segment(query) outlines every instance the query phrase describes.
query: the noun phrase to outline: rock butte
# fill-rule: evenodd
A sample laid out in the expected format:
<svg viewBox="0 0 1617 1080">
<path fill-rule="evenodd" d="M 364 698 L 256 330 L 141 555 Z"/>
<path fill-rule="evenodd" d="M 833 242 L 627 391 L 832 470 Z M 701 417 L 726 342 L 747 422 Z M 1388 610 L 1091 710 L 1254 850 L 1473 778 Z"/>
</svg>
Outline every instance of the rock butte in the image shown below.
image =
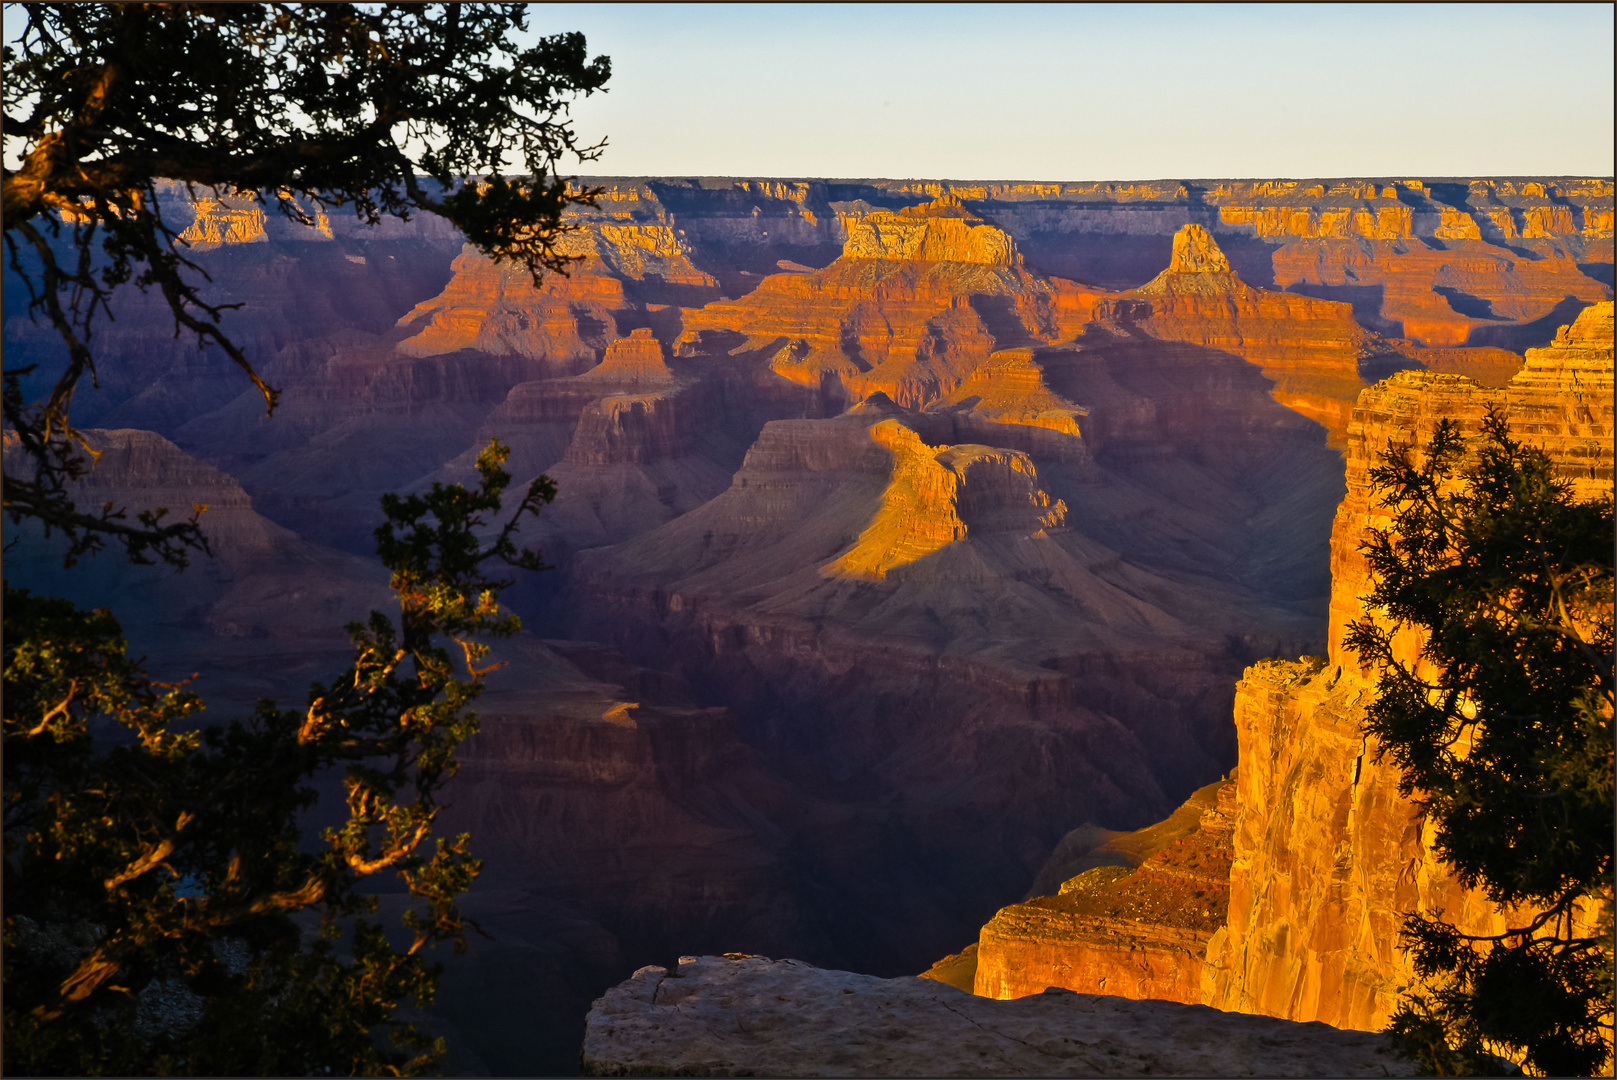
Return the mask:
<svg viewBox="0 0 1617 1080">
<path fill-rule="evenodd" d="M 1402 988 L 1419 980 L 1395 942 L 1402 912 L 1442 913 L 1465 932 L 1490 935 L 1505 928 L 1504 915 L 1476 891 L 1464 889 L 1432 851 L 1432 832 L 1415 805 L 1398 794 L 1398 772 L 1390 762 L 1379 763 L 1360 730 L 1374 681 L 1341 646 L 1342 627 L 1367 613 L 1358 597 L 1369 588 L 1359 544 L 1368 530 L 1388 522 L 1371 501 L 1367 470 L 1390 444 L 1427 438 L 1439 417 L 1452 417 L 1473 433 L 1489 407 L 1502 408 L 1515 434 L 1545 449 L 1580 499 L 1612 496 L 1613 304 L 1592 305 L 1543 348 L 1529 350 L 1522 370 L 1502 388 L 1488 388 L 1461 376 L 1406 371 L 1360 394 L 1347 444 L 1348 493 L 1337 510 L 1331 548 L 1333 573 L 1329 655 L 1309 662 L 1265 661 L 1248 669 L 1237 688 L 1236 714 L 1241 766 L 1199 815 L 1197 831 L 1165 844 L 1170 821 L 1129 838 L 1086 827 L 1071 836 L 1080 846 L 1059 855 L 1067 868 L 1082 851 L 1131 853 L 1064 881 L 1059 892 L 1005 908 L 985 926 L 972 950 L 940 961 L 926 976 L 958 986 L 969 977 L 977 995 L 1004 998 L 1039 993 L 1043 985 L 1136 998 L 1158 998 L 1354 1029 L 1378 1029 L 1388 1022 Z M 1228 902 L 1210 918 L 1196 918 L 1203 896 Z M 1206 788 L 1175 817 L 1208 803 Z M 1418 643 L 1404 642 L 1411 660 Z"/>
<path fill-rule="evenodd" d="M 1386 345 L 1355 322 L 1350 305 L 1249 287 L 1237 276 L 1205 227 L 1191 223 L 1175 234 L 1169 268 L 1131 294 L 1145 302 L 1121 301 L 1106 308 L 1111 320 L 1126 332 L 1194 343 L 1233 353 L 1260 365 L 1265 376 L 1275 380 L 1274 400 L 1326 426 L 1335 445 L 1344 437 L 1348 412 L 1363 383 L 1360 362 L 1389 350 Z"/>
<path fill-rule="evenodd" d="M 218 555 L 178 579 L 103 559 L 65 574 L 35 536 L 6 557 L 8 579 L 115 607 L 161 675 L 202 672 L 217 715 L 266 695 L 290 702 L 339 661 L 342 622 L 387 604 L 370 550 L 379 493 L 468 478 L 478 448 L 502 437 L 519 483 L 548 471 L 562 495 L 526 533 L 558 565 L 512 598 L 535 634 L 507 643 L 450 814 L 490 861 L 469 908 L 497 936 L 451 967 L 433 1019 L 452 1040 L 451 1071 L 546 1072 L 574 1065 L 587 1002 L 650 958 L 740 950 L 900 976 L 960 946 L 1040 879 L 1050 894 L 1085 869 L 1127 863 L 1026 914 L 1092 945 L 1121 911 L 1229 889 L 1243 915 L 1126 927 L 1144 951 L 1154 925 L 1188 936 L 1150 962 L 1092 955 L 1083 986 L 1193 998 L 1191 954 L 1220 941 L 1219 1000 L 1274 1012 L 1282 999 L 1356 1025 L 1385 999 L 1382 960 L 1353 976 L 1350 1008 L 1315 990 L 1344 953 L 1323 929 L 1287 953 L 1274 927 L 1324 918 L 1313 894 L 1283 899 L 1250 884 L 1291 857 L 1284 818 L 1245 807 L 1200 830 L 1204 806 L 1133 835 L 1234 766 L 1238 750 L 1296 726 L 1340 772 L 1327 679 L 1262 667 L 1240 674 L 1262 656 L 1328 652 L 1356 570 L 1332 552 L 1331 515 L 1372 442 L 1424 423 L 1414 402 L 1509 398 L 1609 483 L 1609 395 L 1575 423 L 1561 406 L 1570 376 L 1599 382 L 1584 310 L 1611 297 L 1612 182 L 1553 178 L 1054 184 L 608 178 L 597 206 L 571 218 L 572 273 L 540 285 L 480 257 L 431 216 L 368 230 L 338 212 L 302 224 L 237 195 L 191 205 L 177 187 L 160 196 L 232 311 L 225 324 L 284 398 L 272 421 L 229 363 L 172 338 L 172 320 L 148 296 L 122 295 L 97 335 L 102 389 L 75 402 L 75 419 L 112 441 L 88 496 L 175 509 L 205 502 Z M 48 328 L 8 317 L 6 355 L 57 362 Z M 1013 912 L 979 970 L 1010 991 L 1020 930 Z M 1285 808 L 1299 830 L 1333 822 L 1306 792 Z M 1232 790 L 1295 790 L 1243 762 Z"/>
</svg>

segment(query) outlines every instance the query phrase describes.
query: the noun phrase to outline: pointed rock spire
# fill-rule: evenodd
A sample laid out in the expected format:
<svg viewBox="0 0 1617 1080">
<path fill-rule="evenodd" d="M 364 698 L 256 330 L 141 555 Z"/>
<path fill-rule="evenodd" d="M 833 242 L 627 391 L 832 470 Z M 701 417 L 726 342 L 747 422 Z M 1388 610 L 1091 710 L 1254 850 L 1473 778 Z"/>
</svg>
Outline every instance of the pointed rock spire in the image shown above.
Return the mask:
<svg viewBox="0 0 1617 1080">
<path fill-rule="evenodd" d="M 1208 230 L 1200 224 L 1186 224 L 1173 237 L 1171 262 L 1168 269 L 1168 273 L 1231 273 L 1231 268 L 1227 259 Z"/>
<path fill-rule="evenodd" d="M 1136 290 L 1137 294 L 1216 296 L 1247 293 L 1248 288 L 1233 271 L 1227 259 L 1208 230 L 1199 224 L 1186 224 L 1173 237 L 1172 254 L 1169 267 L 1150 282 Z"/>
</svg>

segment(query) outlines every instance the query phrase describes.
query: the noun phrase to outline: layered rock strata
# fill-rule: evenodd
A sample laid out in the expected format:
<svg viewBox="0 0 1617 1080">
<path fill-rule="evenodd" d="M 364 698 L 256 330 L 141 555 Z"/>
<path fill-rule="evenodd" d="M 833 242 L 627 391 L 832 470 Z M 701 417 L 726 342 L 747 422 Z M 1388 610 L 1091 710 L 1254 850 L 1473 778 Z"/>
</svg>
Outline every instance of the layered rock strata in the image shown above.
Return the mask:
<svg viewBox="0 0 1617 1080">
<path fill-rule="evenodd" d="M 1358 370 L 1363 359 L 1386 350 L 1378 338 L 1357 324 L 1350 305 L 1250 287 L 1238 276 L 1208 230 L 1192 223 L 1175 234 L 1171 262 L 1166 270 L 1128 296 L 1097 309 L 1097 319 L 1108 328 L 1227 351 L 1260 366 L 1265 376 L 1274 381 L 1274 400 L 1324 425 L 1338 446 L 1345 435 L 1348 411 L 1364 383 Z"/>
<path fill-rule="evenodd" d="M 1118 1076 L 1393 1076 L 1410 1074 L 1381 1036 L 1248 1016 L 1170 1002 L 1143 1002 L 1054 990 L 1015 1001 L 989 1001 L 919 978 L 884 979 L 817 968 L 795 961 L 733 954 L 682 958 L 676 968 L 644 967 L 596 1002 L 590 1013 L 583 1051 L 583 1074 L 595 1076 Z"/>
<path fill-rule="evenodd" d="M 582 370 L 598 362 L 614 328 L 612 312 L 627 306 L 621 280 L 606 273 L 599 261 L 566 277 L 550 273 L 536 289 L 528 270 L 519 263 L 498 264 L 468 245 L 452 264 L 453 277 L 441 295 L 419 304 L 399 321 L 410 332 L 395 348 L 405 356 L 431 356 L 471 349 L 494 355 L 514 355 L 554 361 L 558 367 Z"/>
<path fill-rule="evenodd" d="M 1363 393 L 1355 409 L 1347 450 L 1348 492 L 1337 513 L 1333 537 L 1330 657 L 1310 663 L 1268 662 L 1249 669 L 1237 689 L 1236 717 L 1241 761 L 1228 925 L 1209 942 L 1203 1000 L 1220 1007 L 1363 1029 L 1385 1025 L 1403 988 L 1418 981 L 1396 942 L 1402 912 L 1438 913 L 1467 933 L 1490 934 L 1504 929 L 1505 916 L 1479 893 L 1465 889 L 1432 850 L 1432 828 L 1416 805 L 1398 794 L 1399 773 L 1390 761 L 1378 762 L 1361 729 L 1373 681 L 1341 643 L 1345 625 L 1367 613 L 1359 598 L 1368 588 L 1368 573 L 1359 546 L 1368 529 L 1387 525 L 1386 513 L 1375 506 L 1367 474 L 1380 452 L 1392 445 L 1424 442 L 1440 417 L 1452 418 L 1474 433 L 1488 407 L 1502 409 L 1516 437 L 1543 447 L 1580 498 L 1610 498 L 1612 488 L 1612 304 L 1589 307 L 1546 348 L 1528 351 L 1525 368 L 1501 389 L 1487 389 L 1464 377 L 1405 372 Z"/>
<path fill-rule="evenodd" d="M 926 976 L 996 998 L 1034 994 L 1045 984 L 1137 998 L 1165 998 L 1350 1028 L 1383 1027 L 1404 988 L 1418 981 L 1396 940 L 1404 911 L 1439 912 L 1467 933 L 1498 933 L 1507 915 L 1461 883 L 1433 852 L 1431 827 L 1398 789 L 1400 775 L 1390 763 L 1378 762 L 1361 729 L 1374 680 L 1340 644 L 1345 624 L 1367 614 L 1358 597 L 1370 587 L 1359 545 L 1368 529 L 1388 524 L 1373 502 L 1367 472 L 1389 445 L 1421 442 L 1444 416 L 1474 431 L 1488 408 L 1501 409 L 1517 436 L 1545 449 L 1579 498 L 1612 497 L 1612 304 L 1597 304 L 1559 332 L 1551 346 L 1529 351 L 1524 368 L 1502 388 L 1490 389 L 1462 376 L 1408 371 L 1362 393 L 1348 443 L 1349 491 L 1338 510 L 1332 544 L 1331 657 L 1261 663 L 1248 668 L 1236 691 L 1241 766 L 1219 790 L 1218 806 L 1202 812 L 1199 831 L 1140 859 L 1140 837 L 1084 826 L 1062 841 L 1050 862 L 1083 871 L 1065 880 L 1058 892 L 1000 910 L 971 949 L 939 962 Z M 1219 912 L 1197 922 L 1209 896 Z"/>
<path fill-rule="evenodd" d="M 1202 1004 L 1202 968 L 1208 940 L 1224 924 L 1229 898 L 1229 874 L 1235 795 L 1233 782 L 1220 784 L 1193 832 L 1165 844 L 1135 867 L 1101 866 L 1089 869 L 1062 883 L 1057 895 L 1037 897 L 1003 909 L 983 928 L 977 946 L 973 992 L 980 996 L 1002 999 L 1025 997 L 1053 986 L 1089 994 L 1110 994 L 1133 999 L 1155 999 Z"/>
<path fill-rule="evenodd" d="M 1188 180 L 1177 183 L 1095 184 L 982 184 L 912 183 L 893 186 L 930 197 L 951 193 L 1014 235 L 1030 264 L 1052 273 L 1118 290 L 1136 287 L 1155 274 L 1169 254 L 1166 239 L 1185 224 L 1200 224 L 1215 234 L 1246 281 L 1352 304 L 1361 325 L 1388 336 L 1408 336 L 1430 346 L 1498 345 L 1517 350 L 1542 343 L 1583 304 L 1611 297 L 1612 185 L 1608 179 L 1512 178 L 1437 181 L 1394 177 L 1370 180 L 1260 181 Z"/>
<path fill-rule="evenodd" d="M 959 943 L 1020 894 L 1075 822 L 1139 825 L 1234 763 L 1230 686 L 1254 656 L 1315 652 L 1326 598 L 1326 535 L 1342 469 L 1311 423 L 1273 403 L 1262 367 L 1236 354 L 1226 326 L 1216 347 L 1132 331 L 1105 311 L 1170 265 L 1175 231 L 1201 224 L 1247 287 L 1271 291 L 1289 245 L 1318 245 L 1289 299 L 1344 301 L 1367 331 L 1403 333 L 1381 310 L 1398 290 L 1426 291 L 1468 329 L 1465 348 L 1437 352 L 1407 339 L 1366 363 L 1510 374 L 1512 350 L 1548 343 L 1556 328 L 1533 305 L 1610 280 L 1610 181 L 1184 182 L 1086 185 L 634 179 L 605 181 L 598 204 L 576 215 L 574 277 L 532 286 L 464 255 L 463 238 L 431 214 L 367 229 L 344 213 L 305 226 L 231 197 L 193 207 L 178 185 L 161 191 L 167 220 L 192 231 L 212 302 L 245 302 L 223 325 L 284 396 L 273 420 L 230 362 L 176 339 L 162 298 L 123 292 L 95 334 L 101 385 L 74 402 L 80 424 L 155 430 L 196 459 L 161 465 L 177 478 L 204 461 L 218 473 L 152 498 L 214 505 L 203 520 L 244 544 L 175 577 L 98 560 L 63 576 L 42 548 L 7 552 L 7 578 L 116 606 L 139 650 L 201 666 L 212 703 L 294 700 L 346 650 L 341 623 L 388 602 L 381 568 L 309 541 L 369 556 L 379 493 L 463 478 L 490 435 L 512 442 L 518 482 L 552 469 L 564 493 L 524 535 L 565 568 L 511 594 L 530 625 L 618 640 L 642 667 L 584 695 L 601 707 L 584 719 L 540 701 L 488 711 L 512 722 L 503 742 L 491 718 L 474 837 L 529 830 L 499 854 L 586 890 L 561 897 L 513 880 L 479 902 L 501 941 L 441 1002 L 500 1072 L 551 1071 L 576 1061 L 576 1042 L 551 1036 L 542 1066 L 523 1056 L 526 1018 L 490 987 L 544 987 L 542 1013 L 580 1026 L 588 997 L 650 955 L 742 947 L 897 974 Z M 26 290 L 4 289 L 6 365 L 59 364 L 60 340 L 22 316 Z M 656 859 L 658 835 L 753 909 L 672 897 L 708 886 Z M 576 686 L 541 649 L 518 650 L 495 682 Z M 756 339 L 717 316 L 675 353 L 688 319 L 759 293 Z M 950 540 L 909 563 L 890 560 L 874 540 L 922 538 L 930 514 L 950 521 Z M 635 822 L 638 863 L 614 856 L 612 791 Z M 894 392 L 921 410 L 879 405 L 853 425 L 836 418 L 866 390 Z M 879 522 L 856 572 L 822 574 Z M 561 767 L 491 765 L 548 744 Z M 914 433 L 895 449 L 869 436 L 886 419 Z M 918 469 L 913 504 L 895 479 L 900 456 Z M 1369 251 L 1387 284 L 1353 284 Z M 689 674 L 684 697 L 648 689 Z M 603 717 L 630 702 L 634 729 Z"/>
<path fill-rule="evenodd" d="M 1361 300 L 1374 294 L 1376 328 L 1435 347 L 1493 344 L 1518 347 L 1532 337 L 1536 324 L 1550 318 L 1562 323 L 1584 305 L 1608 298 L 1610 289 L 1591 277 L 1561 246 L 1541 241 L 1542 253 L 1471 237 L 1446 239 L 1431 246 L 1399 242 L 1369 243 L 1354 251 L 1326 241 L 1302 241 L 1285 246 L 1274 255 L 1275 282 L 1291 291 Z"/>
<path fill-rule="evenodd" d="M 685 316 L 681 350 L 694 355 L 711 347 L 728 330 L 743 336 L 724 348 L 756 351 L 780 377 L 809 386 L 838 382 L 850 403 L 880 391 L 902 406 L 919 409 L 955 391 L 995 349 L 1053 340 L 1060 333 L 1060 317 L 1083 309 L 1079 300 L 1058 304 L 1059 286 L 1024 269 L 1012 237 L 968 211 L 958 200 L 945 198 L 922 207 L 872 212 L 852 227 L 840 258 L 819 272 L 771 274 L 743 299 L 712 304 Z"/>
<path fill-rule="evenodd" d="M 1182 345 L 1148 363 L 1140 354 L 1169 347 L 1146 341 L 1115 363 L 1116 376 L 1143 380 L 1133 392 L 1113 382 L 1111 362 L 1090 365 L 1090 385 L 1115 387 L 1079 420 L 1114 435 L 1119 461 L 1128 431 L 1161 450 L 1114 473 L 1085 450 L 1086 437 L 1036 425 L 992 422 L 963 412 L 905 410 L 880 394 L 837 417 L 765 423 L 727 490 L 702 506 L 619 545 L 578 552 L 572 565 L 571 635 L 609 638 L 647 667 L 683 670 L 737 713 L 745 738 L 804 790 L 871 809 L 908 851 L 902 867 L 922 867 L 983 914 L 965 924 L 924 923 L 938 945 L 958 940 L 1006 900 L 1005 882 L 1030 880 L 1056 840 L 1083 820 L 1135 826 L 1162 816 L 1182 793 L 1228 768 L 1216 747 L 1224 679 L 1234 679 L 1240 650 L 1302 640 L 1316 619 L 1246 584 L 1244 524 L 1284 488 L 1319 497 L 1318 518 L 1335 495 L 1329 450 L 1265 394 L 1257 371 L 1239 358 Z M 1324 568 L 1302 565 L 1323 555 L 1323 531 L 1308 535 L 1291 508 L 1264 535 L 1284 546 L 1252 569 L 1269 588 L 1321 608 Z M 1158 494 L 1165 468 L 1187 479 L 1170 497 Z M 1218 434 L 1217 409 L 1230 409 L 1231 430 Z M 1053 454 L 1043 440 L 1071 444 L 1072 453 Z M 1006 445 L 1013 432 L 1037 434 L 1021 446 Z M 1197 393 L 1208 371 L 1220 393 Z"/>
</svg>

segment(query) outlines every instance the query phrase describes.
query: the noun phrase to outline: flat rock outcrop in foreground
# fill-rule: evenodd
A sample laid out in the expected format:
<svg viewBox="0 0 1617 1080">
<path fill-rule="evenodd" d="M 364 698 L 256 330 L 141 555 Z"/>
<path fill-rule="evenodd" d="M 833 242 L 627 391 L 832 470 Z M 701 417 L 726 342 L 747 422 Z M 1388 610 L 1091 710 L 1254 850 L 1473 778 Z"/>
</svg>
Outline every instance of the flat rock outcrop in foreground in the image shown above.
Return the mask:
<svg viewBox="0 0 1617 1080">
<path fill-rule="evenodd" d="M 1411 1075 L 1412 1064 L 1392 1054 L 1383 1035 L 1219 1011 L 1205 1006 L 1054 991 L 1010 1001 L 989 1000 L 917 976 L 890 979 L 816 968 L 801 962 L 732 955 L 682 958 L 676 971 L 646 966 L 595 1002 L 588 1018 L 582 1065 L 585 1076 L 997 1076 L 1381 1077 Z"/>
</svg>

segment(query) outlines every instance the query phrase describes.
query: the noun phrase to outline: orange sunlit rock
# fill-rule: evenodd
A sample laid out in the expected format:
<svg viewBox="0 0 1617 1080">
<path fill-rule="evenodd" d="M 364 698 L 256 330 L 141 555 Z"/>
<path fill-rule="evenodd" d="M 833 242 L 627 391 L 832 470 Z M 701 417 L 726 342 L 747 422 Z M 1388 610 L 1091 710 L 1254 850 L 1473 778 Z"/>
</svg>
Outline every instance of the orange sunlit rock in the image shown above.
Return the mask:
<svg viewBox="0 0 1617 1080">
<path fill-rule="evenodd" d="M 1229 781 L 1220 784 L 1189 834 L 1161 845 L 1136 867 L 1100 866 L 1064 881 L 1057 895 L 1037 897 L 1003 909 L 983 929 L 978 942 L 974 992 L 992 998 L 1014 998 L 1042 992 L 1049 985 L 1084 993 L 1201 1004 L 1203 959 L 1209 938 L 1223 925 L 1227 908 L 1235 789 Z"/>
<path fill-rule="evenodd" d="M 1096 307 L 1096 320 L 1110 321 L 1126 331 L 1166 340 L 1186 342 L 1230 352 L 1262 367 L 1264 375 L 1274 380 L 1274 399 L 1325 426 L 1335 444 L 1344 437 L 1349 409 L 1363 382 L 1358 369 L 1360 359 L 1379 350 L 1378 339 L 1356 322 L 1348 304 L 1255 288 L 1235 274 L 1210 232 L 1192 223 L 1175 233 L 1171 265 L 1154 279 L 1118 301 Z"/>
<path fill-rule="evenodd" d="M 196 216 L 191 226 L 182 233 L 180 239 L 194 248 L 226 244 L 260 243 L 268 240 L 265 228 L 265 216 L 263 208 L 249 198 L 228 199 L 203 196 L 195 202 Z"/>
<path fill-rule="evenodd" d="M 1368 573 L 1359 546 L 1368 528 L 1386 526 L 1385 512 L 1373 507 L 1367 471 L 1389 444 L 1426 440 L 1440 417 L 1452 417 L 1474 432 L 1489 405 L 1503 408 L 1514 433 L 1547 451 L 1579 497 L 1609 497 L 1612 483 L 1612 303 L 1588 308 L 1546 348 L 1529 350 L 1523 370 L 1501 389 L 1491 389 L 1459 376 L 1407 371 L 1365 392 L 1357 403 L 1347 445 L 1348 494 L 1338 510 L 1332 541 L 1331 641 L 1324 666 L 1272 661 L 1249 669 L 1238 688 L 1236 711 L 1241 763 L 1228 927 L 1209 942 L 1205 1001 L 1217 1007 L 1374 1030 L 1387 1022 L 1403 987 L 1416 982 L 1407 957 L 1396 946 L 1403 911 L 1437 912 L 1468 933 L 1498 933 L 1506 919 L 1481 893 L 1465 889 L 1434 853 L 1432 831 L 1415 804 L 1398 793 L 1399 772 L 1390 761 L 1379 762 L 1362 734 L 1365 704 L 1374 684 L 1341 642 L 1346 622 L 1366 614 L 1358 598 L 1368 590 Z M 1417 643 L 1405 639 L 1400 647 L 1413 661 Z"/>
<path fill-rule="evenodd" d="M 929 446 L 914 431 L 895 420 L 883 420 L 870 428 L 870 438 L 893 454 L 892 476 L 873 519 L 852 547 L 822 569 L 826 575 L 884 578 L 891 569 L 913 563 L 967 536 L 969 522 L 981 531 L 1019 531 L 1028 536 L 1043 536 L 1043 529 L 1061 526 L 1067 507 L 1038 487 L 1035 467 L 1026 454 L 979 445 Z"/>
<path fill-rule="evenodd" d="M 730 329 L 745 335 L 744 349 L 762 351 L 772 371 L 807 387 L 834 381 L 855 402 L 879 391 L 904 408 L 921 408 L 953 392 L 996 349 L 1056 339 L 1062 318 L 1087 313 L 1089 291 L 1076 288 L 1064 295 L 1052 281 L 1023 269 L 1011 236 L 967 210 L 958 199 L 946 197 L 896 213 L 877 211 L 852 223 L 842 256 L 820 272 L 773 274 L 742 299 L 714 303 L 685 316 L 682 348 L 695 353 L 706 334 Z"/>
<path fill-rule="evenodd" d="M 975 993 L 1016 998 L 1052 986 L 1132 997 L 1164 998 L 1357 1029 L 1382 1028 L 1415 974 L 1396 942 L 1404 911 L 1439 912 L 1467 933 L 1498 933 L 1507 915 L 1461 883 L 1433 851 L 1434 835 L 1415 804 L 1399 793 L 1399 773 L 1389 761 L 1378 763 L 1361 730 L 1373 681 L 1341 644 L 1342 627 L 1366 614 L 1359 599 L 1370 587 L 1360 544 L 1368 528 L 1386 526 L 1385 512 L 1372 507 L 1367 474 L 1378 452 L 1393 443 L 1425 439 L 1442 416 L 1475 430 L 1489 406 L 1503 407 L 1514 432 L 1547 450 L 1579 497 L 1609 496 L 1613 472 L 1613 304 L 1590 306 L 1546 348 L 1528 350 L 1523 368 L 1503 387 L 1487 388 L 1464 376 L 1406 371 L 1360 394 L 1347 441 L 1348 493 L 1337 512 L 1333 537 L 1329 656 L 1308 661 L 1265 661 L 1248 668 L 1237 689 L 1235 713 L 1241 763 L 1196 834 L 1159 849 L 1135 869 L 1102 865 L 1067 881 L 1060 893 L 1004 908 L 984 927 L 974 948 L 939 963 L 928 976 L 957 984 L 971 971 Z M 1106 847 L 1131 865 L 1129 834 L 1113 834 Z M 1413 662 L 1418 643 L 1405 639 L 1400 647 Z"/>
<path fill-rule="evenodd" d="M 620 280 L 602 273 L 577 272 L 567 277 L 550 273 L 536 289 L 527 268 L 517 263 L 498 264 L 469 246 L 454 260 L 452 279 L 439 296 L 418 305 L 399 322 L 414 331 L 396 346 L 404 356 L 430 356 L 471 349 L 495 355 L 514 354 L 537 359 L 565 360 L 587 357 L 591 363 L 611 337 L 612 311 L 626 305 Z"/>
<path fill-rule="evenodd" d="M 1503 325 L 1536 320 L 1550 314 L 1564 300 L 1596 301 L 1608 298 L 1609 290 L 1587 276 L 1564 247 L 1531 258 L 1484 241 L 1468 229 L 1465 237 L 1453 237 L 1437 249 L 1403 240 L 1352 245 L 1305 240 L 1283 246 L 1274 254 L 1275 283 L 1291 290 L 1316 285 L 1381 290 L 1379 317 L 1397 325 L 1400 334 L 1434 347 L 1475 345 L 1492 330 Z"/>
</svg>

